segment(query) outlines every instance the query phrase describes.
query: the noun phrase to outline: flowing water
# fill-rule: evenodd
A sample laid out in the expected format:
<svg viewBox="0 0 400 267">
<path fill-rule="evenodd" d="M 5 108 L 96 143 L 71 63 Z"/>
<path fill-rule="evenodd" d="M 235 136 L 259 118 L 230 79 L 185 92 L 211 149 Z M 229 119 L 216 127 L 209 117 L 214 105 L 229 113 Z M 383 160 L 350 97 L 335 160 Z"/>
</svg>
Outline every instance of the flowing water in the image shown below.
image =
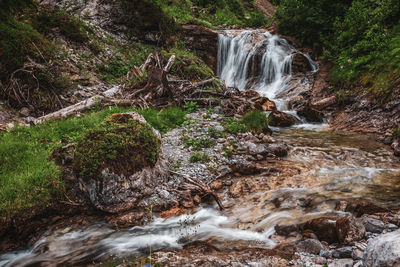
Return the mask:
<svg viewBox="0 0 400 267">
<path fill-rule="evenodd" d="M 366 199 L 378 204 L 391 208 L 398 206 L 400 197 L 400 171 L 398 160 L 392 157 L 390 149 L 374 141 L 372 137 L 343 133 L 329 132 L 326 125 L 318 125 L 304 124 L 303 126 L 284 129 L 275 129 L 275 138 L 289 145 L 291 149 L 290 156 L 279 164 L 288 166 L 290 173 L 278 172 L 259 175 L 248 179 L 249 184 L 253 181 L 255 190 L 236 199 L 224 198 L 225 212 L 219 212 L 216 207 L 201 207 L 196 213 L 167 219 L 155 218 L 153 222 L 145 226 L 139 226 L 124 230 L 117 230 L 108 224 L 100 221 L 47 231 L 30 249 L 10 253 L 0 256 L 0 266 L 51 266 L 67 264 L 73 265 L 82 264 L 112 256 L 123 257 L 148 254 L 149 250 L 180 249 L 189 242 L 204 240 L 212 240 L 214 244 L 226 249 L 234 242 L 235 248 L 246 247 L 272 248 L 277 242 L 273 237 L 275 224 L 284 225 L 298 223 L 322 216 L 346 216 L 343 212 L 335 211 L 335 203 L 339 200 Z M 284 89 L 291 76 L 291 65 L 292 53 L 296 50 L 283 39 L 267 32 L 254 31 L 230 32 L 219 35 L 218 74 L 228 86 L 235 86 L 242 90 L 254 89 L 279 103 L 275 96 Z M 256 77 L 249 76 L 257 62 L 261 74 Z M 310 59 L 310 64 L 316 72 L 316 66 Z M 260 52 L 259 60 L 254 60 Z M 284 103 L 279 108 L 284 109 Z"/>
</svg>

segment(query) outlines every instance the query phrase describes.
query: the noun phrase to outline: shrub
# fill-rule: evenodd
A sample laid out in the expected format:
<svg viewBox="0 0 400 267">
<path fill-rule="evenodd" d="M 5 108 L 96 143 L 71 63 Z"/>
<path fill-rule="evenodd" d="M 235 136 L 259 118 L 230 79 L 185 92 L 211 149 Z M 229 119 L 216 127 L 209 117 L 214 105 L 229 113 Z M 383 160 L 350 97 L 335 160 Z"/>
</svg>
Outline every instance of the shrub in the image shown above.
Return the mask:
<svg viewBox="0 0 400 267">
<path fill-rule="evenodd" d="M 211 160 L 210 159 L 210 158 L 208 154 L 199 152 L 195 152 L 195 154 L 194 152 L 190 158 L 190 162 L 194 163 L 197 162 L 205 163 Z"/>
<path fill-rule="evenodd" d="M 255 133 L 265 133 L 269 131 L 268 124 L 269 126 L 269 119 L 264 112 L 260 111 L 252 111 L 244 115 L 240 122 L 245 125 L 246 125 L 247 129 Z"/>
<path fill-rule="evenodd" d="M 240 132 L 246 132 L 248 129 L 246 125 L 240 122 L 234 118 L 228 118 L 223 125 L 225 129 L 225 131 L 229 132 L 229 133 L 237 135 Z"/>
<path fill-rule="evenodd" d="M 184 141 L 184 146 L 187 147 L 191 146 L 192 148 L 196 150 L 200 150 L 203 148 L 210 148 L 214 146 L 215 146 L 215 141 L 206 137 L 194 138 L 190 138 L 186 137 L 183 141 Z"/>
<path fill-rule="evenodd" d="M 190 102 L 186 102 L 184 105 L 184 110 L 185 108 L 186 112 L 191 113 L 196 112 L 199 108 L 199 106 L 197 102 L 193 102 L 191 100 Z"/>
<path fill-rule="evenodd" d="M 151 126 L 158 130 L 162 133 L 164 133 L 183 124 L 186 119 L 186 112 L 181 109 L 177 107 L 170 107 L 165 109 L 160 112 L 155 109 L 146 109 L 138 111 L 146 120 Z"/>
</svg>

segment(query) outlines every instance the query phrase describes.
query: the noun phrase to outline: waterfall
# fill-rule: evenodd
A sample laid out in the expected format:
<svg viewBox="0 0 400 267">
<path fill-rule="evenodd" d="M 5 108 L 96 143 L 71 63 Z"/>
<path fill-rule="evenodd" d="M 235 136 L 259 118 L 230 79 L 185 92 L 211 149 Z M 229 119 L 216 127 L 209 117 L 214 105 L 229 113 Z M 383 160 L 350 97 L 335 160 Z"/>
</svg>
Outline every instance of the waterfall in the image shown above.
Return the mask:
<svg viewBox="0 0 400 267">
<path fill-rule="evenodd" d="M 228 87 L 234 87 L 240 90 L 252 89 L 257 91 L 262 95 L 274 100 L 277 93 L 284 89 L 292 74 L 292 54 L 297 51 L 285 40 L 268 32 L 262 32 L 257 29 L 252 31 L 243 31 L 239 33 L 234 31 L 229 31 L 219 34 L 218 60 L 217 75 L 225 82 Z M 316 66 L 307 55 L 305 55 L 312 66 L 312 70 L 317 70 Z"/>
</svg>

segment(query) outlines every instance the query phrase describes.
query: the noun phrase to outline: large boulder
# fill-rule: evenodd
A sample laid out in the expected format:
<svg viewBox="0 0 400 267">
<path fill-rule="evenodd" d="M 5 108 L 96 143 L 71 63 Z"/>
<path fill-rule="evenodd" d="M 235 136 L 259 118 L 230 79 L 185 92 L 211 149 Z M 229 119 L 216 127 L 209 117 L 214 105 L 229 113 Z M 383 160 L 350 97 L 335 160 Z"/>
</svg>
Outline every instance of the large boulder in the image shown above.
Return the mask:
<svg viewBox="0 0 400 267">
<path fill-rule="evenodd" d="M 133 209 L 146 207 L 150 195 L 156 206 L 168 207 L 168 196 L 161 191 L 160 185 L 165 184 L 168 178 L 168 167 L 161 157 L 160 147 L 161 141 L 159 133 L 146 123 L 145 119 L 137 113 L 115 114 L 108 118 L 98 127 L 90 131 L 78 142 L 74 153 L 73 168 L 76 178 L 80 181 L 81 187 L 94 207 L 100 210 L 111 213 L 118 213 Z"/>
<path fill-rule="evenodd" d="M 379 267 L 400 266 L 400 230 L 397 231 L 381 235 L 369 241 L 368 245 L 364 253 L 363 258 L 363 262 L 366 267 Z"/>
<path fill-rule="evenodd" d="M 274 111 L 270 113 L 269 117 L 270 121 L 269 124 L 270 126 L 281 127 L 288 127 L 292 126 L 296 124 L 300 124 L 302 122 L 294 116 L 290 114 L 278 111 Z"/>
<path fill-rule="evenodd" d="M 308 122 L 314 122 L 319 123 L 323 122 L 323 114 L 322 112 L 312 108 L 308 105 L 303 106 L 297 110 L 297 114 L 300 116 L 304 117 Z"/>
</svg>

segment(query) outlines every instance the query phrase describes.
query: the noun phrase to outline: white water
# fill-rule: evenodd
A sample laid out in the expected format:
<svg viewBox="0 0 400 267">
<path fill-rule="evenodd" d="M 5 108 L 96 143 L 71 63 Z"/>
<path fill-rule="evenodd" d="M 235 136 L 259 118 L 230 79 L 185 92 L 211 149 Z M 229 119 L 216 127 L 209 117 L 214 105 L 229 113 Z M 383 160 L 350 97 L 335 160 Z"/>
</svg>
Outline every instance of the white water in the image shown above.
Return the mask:
<svg viewBox="0 0 400 267">
<path fill-rule="evenodd" d="M 206 240 L 212 238 L 223 241 L 243 241 L 260 242 L 259 247 L 271 247 L 276 244 L 268 238 L 274 233 L 274 224 L 267 226 L 261 231 L 240 230 L 234 227 L 235 221 L 224 216 L 214 209 L 206 208 L 201 208 L 194 215 L 184 215 L 168 219 L 155 218 L 153 222 L 145 226 L 137 226 L 127 230 L 118 231 L 105 224 L 95 224 L 88 227 L 59 229 L 45 234 L 38 240 L 30 250 L 10 253 L 0 256 L 0 266 L 23 266 L 42 263 L 47 265 L 67 263 L 73 263 L 77 264 L 100 259 L 105 256 L 110 255 L 121 257 L 147 254 L 149 249 L 154 251 L 166 248 L 179 249 L 185 244 L 191 241 Z"/>
<path fill-rule="evenodd" d="M 226 84 L 229 87 L 233 87 L 240 90 L 253 89 L 260 93 L 260 95 L 267 97 L 276 103 L 278 110 L 287 111 L 286 101 L 280 99 L 276 99 L 276 95 L 284 90 L 292 75 L 292 56 L 296 49 L 289 44 L 286 40 L 279 37 L 268 32 L 262 32 L 258 30 L 244 31 L 238 33 L 235 31 L 229 31 L 219 34 L 218 61 L 217 74 Z M 318 71 L 317 65 L 311 60 L 309 56 L 304 54 L 309 61 L 311 67 L 311 71 Z M 256 77 L 253 77 L 251 71 L 257 69 Z"/>
</svg>

